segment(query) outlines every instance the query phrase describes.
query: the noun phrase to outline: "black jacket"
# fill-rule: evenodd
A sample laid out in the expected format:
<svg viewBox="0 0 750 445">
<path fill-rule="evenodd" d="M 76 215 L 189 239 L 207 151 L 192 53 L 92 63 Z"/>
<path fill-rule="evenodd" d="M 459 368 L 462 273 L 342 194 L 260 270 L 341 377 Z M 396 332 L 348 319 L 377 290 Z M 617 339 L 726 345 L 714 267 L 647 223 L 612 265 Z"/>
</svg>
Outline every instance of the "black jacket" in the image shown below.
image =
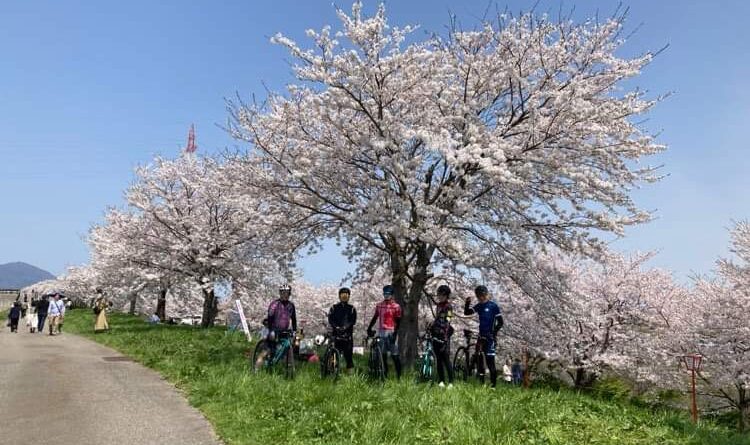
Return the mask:
<svg viewBox="0 0 750 445">
<path fill-rule="evenodd" d="M 19 319 L 21 316 L 21 306 L 19 305 L 15 305 L 13 306 L 12 306 L 9 312 L 9 318 L 12 319 Z"/>
<path fill-rule="evenodd" d="M 331 307 L 328 314 L 328 322 L 331 327 L 344 329 L 347 334 L 351 335 L 353 332 L 353 327 L 356 323 L 357 317 L 356 310 L 351 304 L 340 302 Z"/>
<path fill-rule="evenodd" d="M 47 314 L 49 306 L 49 301 L 45 299 L 38 301 L 36 307 L 38 315 L 39 314 Z"/>
</svg>

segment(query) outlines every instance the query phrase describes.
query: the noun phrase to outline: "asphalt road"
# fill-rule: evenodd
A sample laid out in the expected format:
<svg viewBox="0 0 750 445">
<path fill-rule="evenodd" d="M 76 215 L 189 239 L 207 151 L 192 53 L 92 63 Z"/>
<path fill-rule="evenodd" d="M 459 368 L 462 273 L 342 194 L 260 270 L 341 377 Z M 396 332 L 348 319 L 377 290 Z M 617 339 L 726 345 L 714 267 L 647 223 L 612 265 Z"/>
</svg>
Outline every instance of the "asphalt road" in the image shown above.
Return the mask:
<svg viewBox="0 0 750 445">
<path fill-rule="evenodd" d="M 101 444 L 216 445 L 220 444 L 209 424 L 197 410 L 191 407 L 178 391 L 155 372 L 133 362 L 115 351 L 71 334 L 65 334 L 53 337 L 44 334 L 12 333 L 3 325 L 0 334 L 0 444 L 41 443 L 47 445 Z"/>
</svg>

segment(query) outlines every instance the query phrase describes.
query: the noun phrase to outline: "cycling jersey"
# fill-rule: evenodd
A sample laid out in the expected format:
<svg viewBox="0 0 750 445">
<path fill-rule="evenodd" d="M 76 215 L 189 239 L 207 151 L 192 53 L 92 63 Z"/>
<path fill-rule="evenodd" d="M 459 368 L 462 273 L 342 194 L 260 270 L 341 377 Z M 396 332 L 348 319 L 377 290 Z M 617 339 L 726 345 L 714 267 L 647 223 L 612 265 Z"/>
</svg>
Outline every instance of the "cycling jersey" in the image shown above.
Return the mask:
<svg viewBox="0 0 750 445">
<path fill-rule="evenodd" d="M 343 329 L 348 335 L 352 335 L 353 331 L 353 327 L 356 323 L 357 319 L 357 314 L 355 309 L 352 305 L 345 302 L 339 302 L 331 307 L 328 314 L 328 322 L 331 327 Z"/>
<path fill-rule="evenodd" d="M 379 332 L 392 332 L 396 330 L 397 319 L 400 319 L 402 315 L 402 310 L 398 303 L 397 303 L 391 299 L 387 300 L 383 300 L 376 305 L 375 312 L 379 323 L 378 328 Z"/>
<path fill-rule="evenodd" d="M 268 310 L 268 314 L 269 328 L 274 331 L 289 330 L 289 329 L 296 330 L 296 313 L 294 304 L 291 301 L 278 299 L 270 303 Z"/>
<path fill-rule="evenodd" d="M 447 301 L 436 304 L 435 319 L 432 324 L 431 331 L 432 335 L 442 340 L 447 340 L 452 333 L 453 330 L 451 326 L 450 321 L 453 315 L 453 307 L 451 303 Z"/>
<path fill-rule="evenodd" d="M 468 304 L 465 311 L 465 315 L 477 314 L 479 321 L 479 335 L 487 337 L 494 337 L 496 329 L 501 321 L 497 320 L 498 318 L 502 319 L 501 315 L 502 313 L 498 305 L 493 300 L 489 300 L 483 303 L 478 303 L 469 309 Z"/>
</svg>

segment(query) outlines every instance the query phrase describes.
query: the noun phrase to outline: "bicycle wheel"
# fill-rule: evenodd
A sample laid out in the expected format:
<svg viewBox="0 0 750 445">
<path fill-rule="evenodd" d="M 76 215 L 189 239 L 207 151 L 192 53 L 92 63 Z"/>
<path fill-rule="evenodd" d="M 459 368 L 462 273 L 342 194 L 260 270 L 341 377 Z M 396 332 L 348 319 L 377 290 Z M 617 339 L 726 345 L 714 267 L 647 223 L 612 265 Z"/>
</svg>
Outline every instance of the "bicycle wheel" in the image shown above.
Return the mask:
<svg viewBox="0 0 750 445">
<path fill-rule="evenodd" d="M 331 377 L 336 381 L 340 373 L 340 354 L 338 350 L 331 347 L 326 350 L 323 360 L 321 362 L 321 377 L 324 378 Z"/>
<path fill-rule="evenodd" d="M 383 359 L 382 352 L 379 346 L 375 345 L 377 346 L 372 347 L 370 353 L 370 357 L 368 363 L 370 379 L 371 378 L 380 382 L 385 382 L 385 372 Z"/>
<path fill-rule="evenodd" d="M 420 362 L 418 372 L 418 382 L 427 383 L 434 383 L 436 371 L 435 366 L 436 368 L 437 359 L 434 351 L 430 350 L 430 351 L 424 354 Z"/>
<path fill-rule="evenodd" d="M 258 372 L 264 365 L 267 359 L 270 349 L 266 341 L 262 340 L 257 343 L 253 353 L 252 358 L 250 363 L 250 367 L 253 372 Z M 263 355 L 262 363 L 258 364 L 259 358 L 260 360 Z"/>
<path fill-rule="evenodd" d="M 454 373 L 456 377 L 461 379 L 467 381 L 472 373 L 471 366 L 470 368 L 469 354 L 467 348 L 462 346 L 458 348 L 454 357 L 453 363 Z"/>
<path fill-rule="evenodd" d="M 320 362 L 320 368 L 321 378 L 324 379 L 328 376 L 328 363 L 331 350 L 330 348 L 327 348 L 325 352 L 323 357 Z"/>
<path fill-rule="evenodd" d="M 288 379 L 294 379 L 295 375 L 295 362 L 293 348 L 289 345 L 285 354 L 285 377 Z"/>
<path fill-rule="evenodd" d="M 340 374 L 340 359 L 341 355 L 337 349 L 333 348 L 330 355 L 327 366 L 329 371 L 328 373 L 329 377 L 332 377 L 334 381 L 337 380 Z"/>
</svg>

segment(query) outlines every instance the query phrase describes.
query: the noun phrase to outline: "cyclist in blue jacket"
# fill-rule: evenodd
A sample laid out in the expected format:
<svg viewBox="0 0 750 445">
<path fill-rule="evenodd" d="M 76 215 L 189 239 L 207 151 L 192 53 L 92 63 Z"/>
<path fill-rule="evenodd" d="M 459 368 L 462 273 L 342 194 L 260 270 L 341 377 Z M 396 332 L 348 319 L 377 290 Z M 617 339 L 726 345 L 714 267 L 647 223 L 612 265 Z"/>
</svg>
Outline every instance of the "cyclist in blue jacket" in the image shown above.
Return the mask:
<svg viewBox="0 0 750 445">
<path fill-rule="evenodd" d="M 467 297 L 465 301 L 464 315 L 468 315 L 477 314 L 479 322 L 479 332 L 478 347 L 480 347 L 486 356 L 487 366 L 489 370 L 491 387 L 495 389 L 497 378 L 497 372 L 495 360 L 496 351 L 495 351 L 497 331 L 503 326 L 503 319 L 501 311 L 498 305 L 490 299 L 489 293 L 486 286 L 480 285 L 475 288 L 475 295 L 479 302 L 471 307 L 471 297 Z M 484 371 L 480 362 L 478 371 L 484 380 Z"/>
</svg>

